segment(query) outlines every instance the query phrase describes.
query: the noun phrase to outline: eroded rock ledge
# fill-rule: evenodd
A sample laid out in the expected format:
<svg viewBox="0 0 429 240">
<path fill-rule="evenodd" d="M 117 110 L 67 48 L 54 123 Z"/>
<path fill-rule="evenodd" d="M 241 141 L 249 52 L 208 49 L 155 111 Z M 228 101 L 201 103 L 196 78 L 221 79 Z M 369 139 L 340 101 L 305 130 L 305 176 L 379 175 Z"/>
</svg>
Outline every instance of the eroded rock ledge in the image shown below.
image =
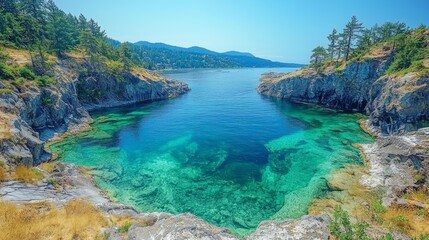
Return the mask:
<svg viewBox="0 0 429 240">
<path fill-rule="evenodd" d="M 5 161 L 7 165 L 25 164 L 30 166 L 36 165 L 45 160 L 49 159 L 50 155 L 43 149 L 43 142 L 53 137 L 55 133 L 72 132 L 87 127 L 92 120 L 87 111 L 100 108 L 111 107 L 135 103 L 172 98 L 189 91 L 188 85 L 141 69 L 135 71 L 118 80 L 107 74 L 81 75 L 78 70 L 81 64 L 71 59 L 58 61 L 49 74 L 53 76 L 58 83 L 44 87 L 40 87 L 34 84 L 24 84 L 18 85 L 4 81 L 0 82 L 0 88 L 12 89 L 12 93 L 0 94 L 0 146 L 0 161 Z"/>
<path fill-rule="evenodd" d="M 61 164 L 57 165 L 54 171 L 36 185 L 21 183 L 13 181 L 2 183 L 0 189 L 0 196 L 3 201 L 9 201 L 19 204 L 23 203 L 48 201 L 60 206 L 73 199 L 83 199 L 88 201 L 95 205 L 103 212 L 105 216 L 113 215 L 117 216 L 130 217 L 137 220 L 144 220 L 145 225 L 136 222 L 130 228 L 128 232 L 128 239 L 138 240 L 145 239 L 238 239 L 227 229 L 214 226 L 199 218 L 189 213 L 174 215 L 167 213 L 140 213 L 133 208 L 125 205 L 113 202 L 95 185 L 91 177 L 78 167 L 72 164 Z M 329 239 L 328 227 L 330 220 L 328 215 L 322 215 L 320 216 L 306 216 L 297 220 L 275 221 L 263 221 L 258 227 L 256 232 L 246 238 L 250 240 L 263 239 Z M 126 236 L 118 232 L 119 227 L 112 227 L 105 230 L 111 240 L 116 239 L 122 239 Z M 59 183 L 54 187 L 51 183 L 53 182 Z"/>
<path fill-rule="evenodd" d="M 385 134 L 396 134 L 416 129 L 418 122 L 429 120 L 429 78 L 420 76 L 416 73 L 410 73 L 400 77 L 383 75 L 391 62 L 393 56 L 391 51 L 387 51 L 380 55 L 361 62 L 354 62 L 336 69 L 329 67 L 322 72 L 317 72 L 311 68 L 303 69 L 287 74 L 266 73 L 261 78 L 261 84 L 256 88 L 258 92 L 264 95 L 285 99 L 290 101 L 305 102 L 319 104 L 330 108 L 353 112 L 362 112 L 369 116 L 372 125 Z"/>
</svg>

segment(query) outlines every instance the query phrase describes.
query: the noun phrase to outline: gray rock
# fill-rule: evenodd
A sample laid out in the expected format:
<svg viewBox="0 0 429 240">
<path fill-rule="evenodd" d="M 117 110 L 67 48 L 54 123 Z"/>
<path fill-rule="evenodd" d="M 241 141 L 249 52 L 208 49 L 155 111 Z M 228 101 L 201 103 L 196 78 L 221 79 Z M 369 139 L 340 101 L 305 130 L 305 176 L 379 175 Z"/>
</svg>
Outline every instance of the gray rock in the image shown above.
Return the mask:
<svg viewBox="0 0 429 240">
<path fill-rule="evenodd" d="M 57 83 L 46 87 L 7 85 L 14 92 L 0 95 L 0 113 L 6 117 L 0 119 L 8 126 L 13 137 L 0 139 L 0 159 L 9 164 L 15 165 L 24 164 L 31 166 L 36 165 L 50 158 L 50 154 L 44 150 L 43 143 L 47 140 L 55 137 L 57 133 L 73 132 L 83 128 L 89 128 L 89 124 L 92 120 L 87 111 L 105 107 L 110 107 L 175 97 L 190 90 L 186 84 L 150 73 L 143 70 L 144 76 L 130 75 L 121 80 L 115 79 L 110 76 L 99 75 L 86 77 L 79 76 L 75 69 L 79 69 L 79 64 L 70 60 L 62 60 L 55 65 L 50 74 L 56 79 Z M 3 88 L 5 83 L 1 83 Z M 92 94 L 88 95 L 89 90 Z"/>
<path fill-rule="evenodd" d="M 313 103 L 322 105 L 331 108 L 353 112 L 357 111 L 369 115 L 371 124 L 386 134 L 395 134 L 415 130 L 419 121 L 429 120 L 429 78 L 419 76 L 415 73 L 410 73 L 402 77 L 384 76 L 384 72 L 392 61 L 392 54 L 388 53 L 384 56 L 360 62 L 349 63 L 344 70 L 333 71 L 332 67 L 319 74 L 311 69 L 304 69 L 293 73 L 283 74 L 277 74 L 269 73 L 262 76 L 260 85 L 257 87 L 257 91 L 262 94 L 292 101 Z"/>
<path fill-rule="evenodd" d="M 368 174 L 363 176 L 361 180 L 361 184 L 371 189 L 381 188 L 384 189 L 383 202 L 386 205 L 390 205 L 399 196 L 407 190 L 419 186 L 423 186 L 425 182 L 429 180 L 429 128 L 422 128 L 417 131 L 404 134 L 400 136 L 379 136 L 375 142 L 371 144 L 363 144 L 362 148 L 369 165 L 369 169 Z"/>
<path fill-rule="evenodd" d="M 250 240 L 257 240 L 261 239 L 268 240 L 277 240 L 288 239 L 292 240 L 299 239 L 311 239 L 315 240 L 320 239 L 329 239 L 330 234 L 329 233 L 328 228 L 330 221 L 329 215 L 321 215 L 315 217 L 309 216 L 305 216 L 297 220 L 277 221 L 265 221 L 260 224 L 257 229 L 255 233 L 254 233 L 245 239 Z"/>
<path fill-rule="evenodd" d="M 128 240 L 134 240 L 159 239 L 197 239 L 217 239 L 237 239 L 228 230 L 211 225 L 201 219 L 189 214 L 181 214 L 156 221 L 153 225 L 143 226 L 140 224 L 135 224 L 130 227 L 128 234 Z"/>
</svg>

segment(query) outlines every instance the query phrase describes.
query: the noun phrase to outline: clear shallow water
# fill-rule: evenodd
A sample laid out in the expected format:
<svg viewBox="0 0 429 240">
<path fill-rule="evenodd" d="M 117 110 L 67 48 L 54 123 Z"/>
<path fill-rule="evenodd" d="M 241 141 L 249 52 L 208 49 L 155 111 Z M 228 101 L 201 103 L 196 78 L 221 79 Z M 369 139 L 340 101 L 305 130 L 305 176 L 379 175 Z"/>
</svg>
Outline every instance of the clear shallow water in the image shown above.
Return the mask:
<svg viewBox="0 0 429 240">
<path fill-rule="evenodd" d="M 322 196 L 327 190 L 324 176 L 348 163 L 361 163 L 359 152 L 350 144 L 370 142 L 371 138 L 359 128 L 357 115 L 338 113 L 330 110 L 302 104 L 290 104 L 282 101 L 261 96 L 255 91 L 260 74 L 271 69 L 236 69 L 230 70 L 198 70 L 170 72 L 165 75 L 188 83 L 193 91 L 175 99 L 96 112 L 92 114 L 94 119 L 93 130 L 68 138 L 50 148 L 59 154 L 62 161 L 93 167 L 97 183 L 119 201 L 132 205 L 142 211 L 164 211 L 174 213 L 190 212 L 216 225 L 230 228 L 236 235 L 244 235 L 253 230 L 262 220 L 271 219 L 296 218 L 306 214 L 308 206 L 314 198 Z M 277 71 L 287 72 L 294 69 L 273 69 Z"/>
</svg>

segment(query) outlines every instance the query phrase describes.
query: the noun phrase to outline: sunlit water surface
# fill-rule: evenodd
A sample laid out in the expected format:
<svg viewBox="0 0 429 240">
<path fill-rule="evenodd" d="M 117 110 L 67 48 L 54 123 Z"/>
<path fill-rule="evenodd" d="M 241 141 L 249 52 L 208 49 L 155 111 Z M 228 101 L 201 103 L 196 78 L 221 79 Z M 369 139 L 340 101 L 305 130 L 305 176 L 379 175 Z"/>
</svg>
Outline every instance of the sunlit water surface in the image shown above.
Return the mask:
<svg viewBox="0 0 429 240">
<path fill-rule="evenodd" d="M 91 113 L 94 120 L 91 131 L 67 138 L 63 141 L 52 146 L 52 150 L 59 153 L 62 161 L 84 166 L 92 166 L 98 184 L 120 202 L 132 205 L 142 211 L 161 211 L 173 213 L 191 212 L 213 224 L 229 228 L 237 235 L 249 234 L 262 220 L 271 219 L 296 218 L 305 214 L 312 200 L 327 192 L 325 176 L 348 163 L 362 163 L 361 157 L 352 144 L 370 142 L 371 138 L 359 128 L 357 115 L 338 113 L 330 110 L 302 104 L 296 105 L 259 95 L 255 90 L 261 73 L 271 71 L 289 72 L 295 69 L 228 69 L 224 70 L 195 70 L 168 72 L 164 74 L 172 78 L 188 83 L 192 91 L 175 99 L 107 110 Z"/>
</svg>

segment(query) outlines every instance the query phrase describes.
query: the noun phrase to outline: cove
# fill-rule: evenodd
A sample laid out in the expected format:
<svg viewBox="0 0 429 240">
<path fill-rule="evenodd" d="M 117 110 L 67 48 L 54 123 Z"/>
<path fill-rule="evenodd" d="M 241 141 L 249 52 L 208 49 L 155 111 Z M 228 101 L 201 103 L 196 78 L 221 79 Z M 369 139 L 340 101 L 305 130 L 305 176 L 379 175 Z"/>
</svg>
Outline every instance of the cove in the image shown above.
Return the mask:
<svg viewBox="0 0 429 240">
<path fill-rule="evenodd" d="M 98 185 L 120 202 L 131 205 L 140 210 L 149 212 L 158 211 L 177 213 L 189 212 L 204 219 L 210 223 L 228 228 L 238 236 L 249 234 L 262 220 L 296 218 L 306 214 L 312 199 L 323 197 L 327 190 L 325 177 L 333 171 L 351 163 L 363 164 L 358 150 L 351 144 L 372 142 L 371 137 L 362 131 L 357 122 L 360 116 L 356 114 L 346 114 L 310 105 L 289 103 L 259 95 L 255 90 L 261 73 L 271 71 L 289 72 L 296 69 L 224 69 L 220 70 L 192 70 L 164 72 L 166 76 L 188 83 L 192 91 L 175 99 L 92 112 L 93 119 L 92 130 L 68 137 L 51 146 L 51 150 L 57 153 L 61 161 L 90 167 Z"/>
</svg>

